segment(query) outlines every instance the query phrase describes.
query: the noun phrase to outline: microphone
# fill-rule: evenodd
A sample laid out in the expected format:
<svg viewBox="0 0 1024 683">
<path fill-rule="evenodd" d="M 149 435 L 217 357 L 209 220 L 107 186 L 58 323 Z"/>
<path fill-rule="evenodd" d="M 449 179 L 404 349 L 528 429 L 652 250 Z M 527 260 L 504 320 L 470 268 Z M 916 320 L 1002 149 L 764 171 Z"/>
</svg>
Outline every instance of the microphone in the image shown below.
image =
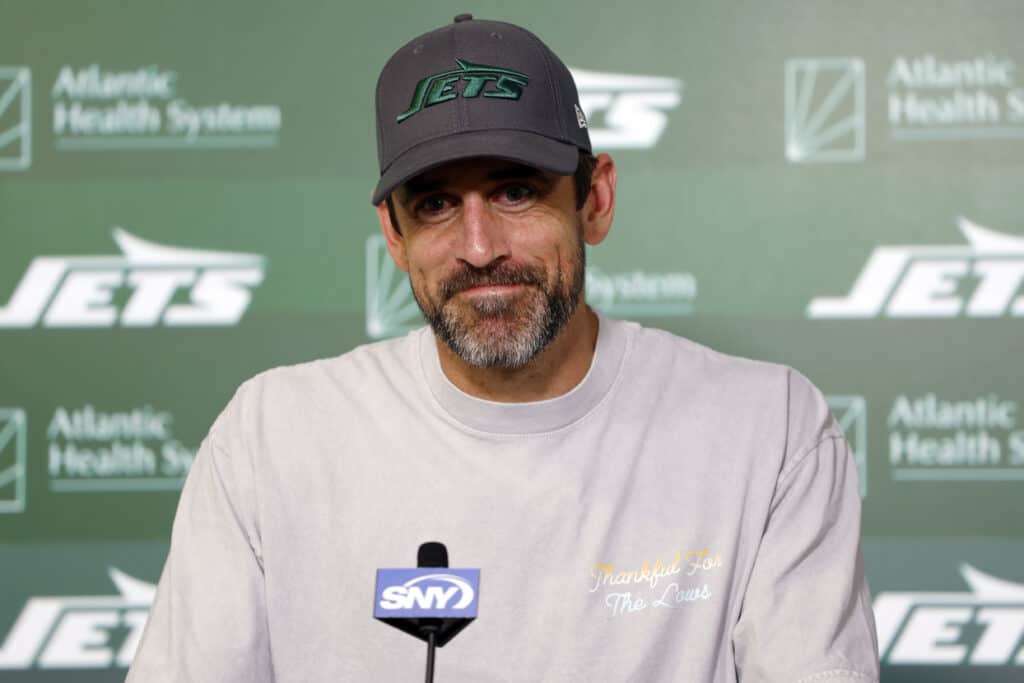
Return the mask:
<svg viewBox="0 0 1024 683">
<path fill-rule="evenodd" d="M 447 550 L 444 544 L 439 542 L 426 542 L 420 545 L 417 555 L 417 567 L 422 568 L 435 567 L 448 568 L 448 555 Z"/>
<path fill-rule="evenodd" d="M 374 618 L 427 642 L 427 683 L 433 680 L 434 648 L 444 646 L 475 619 L 477 615 L 480 575 L 480 569 L 449 569 L 447 548 L 441 542 L 425 542 L 418 548 L 416 569 L 378 569 L 375 593 Z"/>
</svg>

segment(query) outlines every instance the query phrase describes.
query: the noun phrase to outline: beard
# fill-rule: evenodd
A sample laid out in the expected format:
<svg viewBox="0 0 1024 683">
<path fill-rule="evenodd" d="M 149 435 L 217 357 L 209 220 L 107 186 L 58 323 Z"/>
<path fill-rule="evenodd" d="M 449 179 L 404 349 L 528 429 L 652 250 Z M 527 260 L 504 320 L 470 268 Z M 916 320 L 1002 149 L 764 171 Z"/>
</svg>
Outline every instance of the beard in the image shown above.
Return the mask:
<svg viewBox="0 0 1024 683">
<path fill-rule="evenodd" d="M 524 367 L 556 339 L 566 326 L 579 303 L 584 288 L 585 254 L 581 233 L 577 240 L 568 273 L 559 264 L 553 278 L 542 266 L 520 265 L 501 262 L 478 269 L 468 264 L 439 283 L 437 295 L 433 297 L 410 280 L 415 300 L 435 334 L 458 356 L 468 364 L 482 368 L 517 369 Z M 456 298 L 458 294 L 468 289 L 490 285 L 521 285 L 513 295 Z"/>
</svg>

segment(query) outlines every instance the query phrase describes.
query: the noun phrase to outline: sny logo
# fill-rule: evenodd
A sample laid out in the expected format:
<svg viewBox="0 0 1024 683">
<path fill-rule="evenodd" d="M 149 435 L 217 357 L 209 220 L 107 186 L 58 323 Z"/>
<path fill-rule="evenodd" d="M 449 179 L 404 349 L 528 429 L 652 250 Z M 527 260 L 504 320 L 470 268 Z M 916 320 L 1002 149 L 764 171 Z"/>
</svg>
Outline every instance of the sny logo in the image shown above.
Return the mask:
<svg viewBox="0 0 1024 683">
<path fill-rule="evenodd" d="M 883 314 L 890 318 L 952 318 L 962 314 L 972 318 L 994 318 L 1004 316 L 1024 317 L 1024 298 L 1021 294 L 1021 286 L 1024 281 L 1024 238 L 1001 234 L 961 218 L 958 226 L 970 245 L 966 246 L 885 246 L 875 248 L 848 295 L 840 298 L 819 297 L 812 300 L 805 311 L 809 318 L 871 318 Z M 978 281 L 966 302 L 957 292 L 974 279 Z"/>
<path fill-rule="evenodd" d="M 874 601 L 880 655 L 887 664 L 908 665 L 1024 665 L 1024 649 L 1018 649 L 1024 629 L 1024 586 L 990 576 L 968 565 L 962 565 L 960 571 L 971 592 L 882 592 Z"/>
<path fill-rule="evenodd" d="M 131 663 L 140 640 L 155 593 L 155 586 L 135 579 L 111 567 L 108 573 L 121 595 L 112 596 L 33 597 L 29 599 L 0 648 L 0 670 L 40 668 L 51 669 L 127 668 Z M 110 635 L 103 643 L 103 631 Z"/>
<path fill-rule="evenodd" d="M 472 63 L 456 58 L 459 68 L 429 76 L 419 81 L 415 89 L 408 109 L 397 117 L 396 122 L 401 123 L 423 109 L 443 102 L 456 99 L 459 94 L 455 86 L 460 80 L 466 82 L 461 94 L 463 98 L 474 98 L 479 97 L 518 100 L 530 80 L 526 74 L 502 68 Z M 492 89 L 485 89 L 486 84 L 493 81 Z"/>
<path fill-rule="evenodd" d="M 440 572 L 436 569 L 379 569 L 377 575 L 377 585 L 374 617 L 475 617 L 477 606 L 477 589 L 479 585 L 479 569 L 447 569 Z"/>
<path fill-rule="evenodd" d="M 260 284 L 264 276 L 264 257 L 253 254 L 221 252 L 161 246 L 140 239 L 116 227 L 112 234 L 124 256 L 40 257 L 33 260 L 7 305 L 0 308 L 0 328 L 30 328 L 42 321 L 43 326 L 52 328 L 111 327 L 118 323 L 126 327 L 152 327 L 162 323 L 168 326 L 220 326 L 237 324 L 250 304 L 251 288 Z M 123 307 L 115 306 L 115 292 L 121 286 L 130 286 L 132 291 Z M 189 288 L 189 303 L 173 303 L 183 288 Z"/>
</svg>

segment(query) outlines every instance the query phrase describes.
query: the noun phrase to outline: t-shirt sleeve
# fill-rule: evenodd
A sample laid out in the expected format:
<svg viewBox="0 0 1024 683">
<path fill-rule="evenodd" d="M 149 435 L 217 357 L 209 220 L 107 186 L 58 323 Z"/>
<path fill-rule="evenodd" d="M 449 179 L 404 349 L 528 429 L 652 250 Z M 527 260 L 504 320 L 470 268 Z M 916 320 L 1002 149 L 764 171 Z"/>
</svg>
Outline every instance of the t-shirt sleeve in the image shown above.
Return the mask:
<svg viewBox="0 0 1024 683">
<path fill-rule="evenodd" d="M 217 421 L 199 449 L 181 495 L 173 527 L 170 549 L 143 636 L 125 683 L 180 683 L 216 681 L 220 683 L 268 683 L 272 680 L 258 528 L 256 521 L 252 465 L 242 451 L 241 441 L 232 437 L 233 408 L 229 406 Z"/>
<path fill-rule="evenodd" d="M 860 547 L 860 497 L 855 464 L 847 443 L 821 394 L 805 379 L 793 371 L 789 384 L 789 442 L 779 475 L 764 532 L 733 635 L 734 652 L 740 683 L 777 683 L 865 683 L 879 679 L 876 633 Z"/>
</svg>

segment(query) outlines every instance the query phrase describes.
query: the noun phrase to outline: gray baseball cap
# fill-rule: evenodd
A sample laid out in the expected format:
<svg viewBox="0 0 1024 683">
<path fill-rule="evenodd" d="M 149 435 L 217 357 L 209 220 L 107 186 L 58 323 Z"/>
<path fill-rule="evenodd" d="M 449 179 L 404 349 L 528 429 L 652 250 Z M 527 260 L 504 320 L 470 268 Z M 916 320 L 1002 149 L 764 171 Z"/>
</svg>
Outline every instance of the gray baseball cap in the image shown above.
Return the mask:
<svg viewBox="0 0 1024 683">
<path fill-rule="evenodd" d="M 381 176 L 371 202 L 378 205 L 399 185 L 421 173 L 446 162 L 473 157 L 493 157 L 519 162 L 563 176 L 575 172 L 580 150 L 591 151 L 585 116 L 580 106 L 576 87 L 568 68 L 539 38 L 523 28 L 509 23 L 475 20 L 469 14 L 458 15 L 452 23 L 416 38 L 395 52 L 381 71 L 376 90 L 377 140 Z"/>
</svg>

